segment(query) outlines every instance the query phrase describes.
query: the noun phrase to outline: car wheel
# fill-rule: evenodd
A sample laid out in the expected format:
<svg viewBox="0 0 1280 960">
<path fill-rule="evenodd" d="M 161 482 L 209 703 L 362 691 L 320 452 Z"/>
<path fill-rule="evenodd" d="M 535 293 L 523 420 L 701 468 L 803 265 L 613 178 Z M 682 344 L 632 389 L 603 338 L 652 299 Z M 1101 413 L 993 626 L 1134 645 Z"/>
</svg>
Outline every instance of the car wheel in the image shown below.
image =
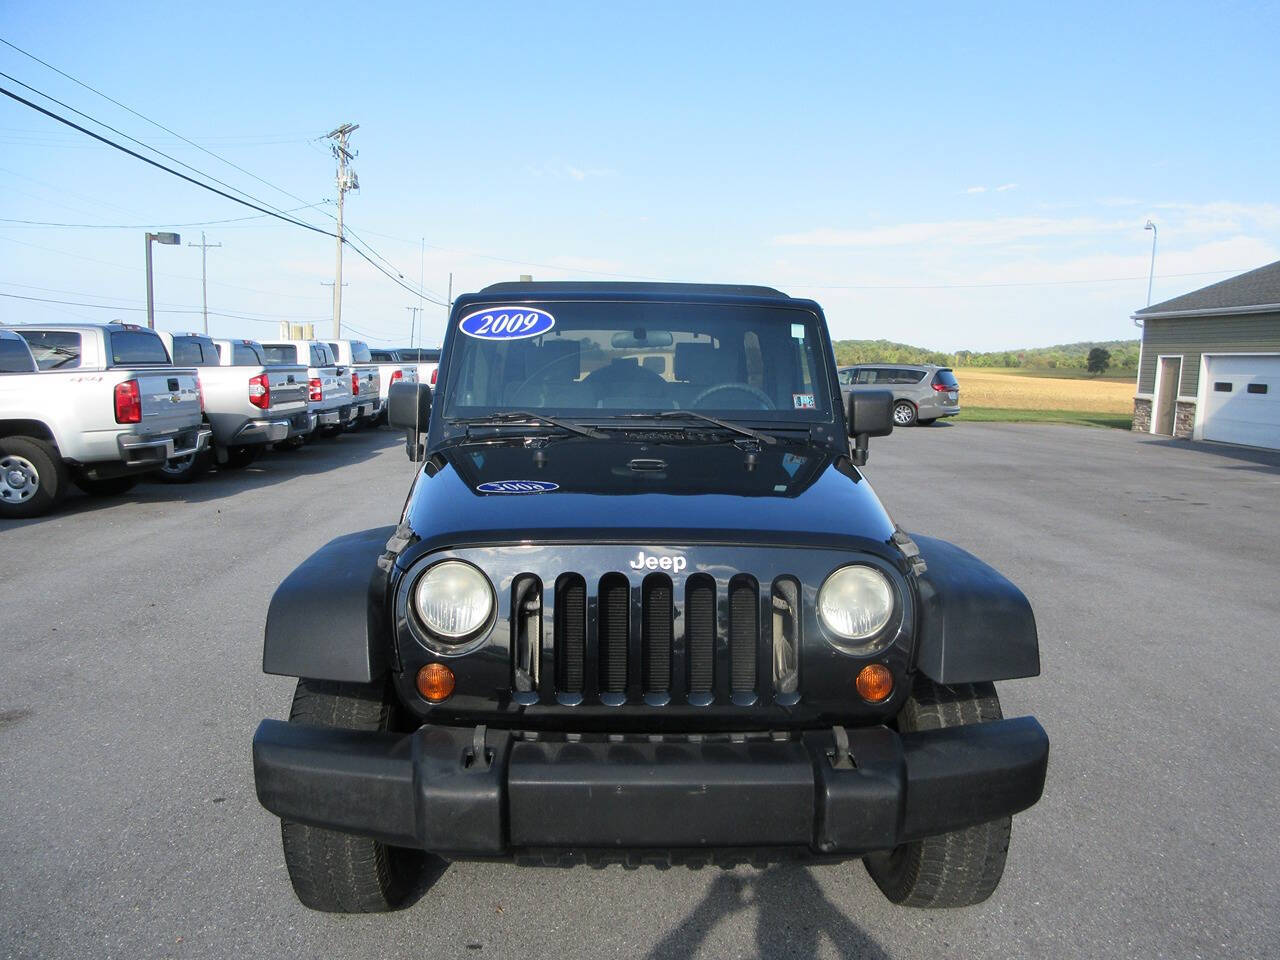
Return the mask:
<svg viewBox="0 0 1280 960">
<path fill-rule="evenodd" d="M 891 851 L 869 855 L 863 861 L 874 882 L 890 901 L 900 905 L 931 908 L 958 907 L 984 902 L 995 890 L 1003 873 L 1011 831 L 1010 815 L 987 823 L 903 844 Z M 897 717 L 898 730 L 904 733 L 994 721 L 1002 718 L 998 697 L 992 683 L 938 685 L 918 675 L 912 694 Z"/>
<path fill-rule="evenodd" d="M 227 448 L 227 460 L 222 466 L 227 469 L 240 469 L 246 467 L 254 462 L 260 454 L 262 449 L 261 445 L 242 445 Z"/>
<path fill-rule="evenodd" d="M 165 483 L 180 484 L 190 483 L 207 473 L 211 466 L 210 457 L 207 452 L 203 451 L 185 456 L 167 460 L 159 469 L 150 475 L 150 479 Z"/>
<path fill-rule="evenodd" d="M 74 484 L 90 497 L 106 497 L 122 495 L 135 487 L 141 479 L 140 475 L 123 476 L 104 478 L 91 478 L 82 474 L 77 474 L 72 476 Z"/>
<path fill-rule="evenodd" d="M 895 427 L 906 427 L 911 426 L 916 422 L 917 416 L 917 412 L 915 406 L 908 401 L 898 401 L 893 408 L 893 419 Z"/>
<path fill-rule="evenodd" d="M 443 861 L 420 852 L 391 846 L 378 841 L 282 819 L 282 839 L 285 861 L 293 888 L 300 902 L 311 909 L 327 912 L 366 913 L 387 911 L 401 905 L 423 873 L 428 860 L 438 873 Z M 289 720 L 301 725 L 381 732 L 395 729 L 397 705 L 385 683 L 368 685 L 334 683 L 302 679 L 296 688 Z"/>
<path fill-rule="evenodd" d="M 68 479 L 68 471 L 56 449 L 48 442 L 24 436 L 0 437 L 0 518 L 25 518 L 38 516 L 53 510 L 65 495 Z"/>
</svg>

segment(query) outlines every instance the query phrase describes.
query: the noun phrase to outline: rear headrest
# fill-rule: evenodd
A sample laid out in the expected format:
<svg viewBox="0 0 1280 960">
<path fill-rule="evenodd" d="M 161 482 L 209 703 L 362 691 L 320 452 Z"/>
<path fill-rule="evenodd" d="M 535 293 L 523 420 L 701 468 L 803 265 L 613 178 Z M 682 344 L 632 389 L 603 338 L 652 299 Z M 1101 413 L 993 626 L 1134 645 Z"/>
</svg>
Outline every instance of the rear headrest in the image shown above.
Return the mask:
<svg viewBox="0 0 1280 960">
<path fill-rule="evenodd" d="M 541 372 L 537 375 L 543 379 L 560 382 L 577 381 L 581 371 L 581 341 L 574 339 L 555 339 L 544 341 L 534 354 L 530 369 Z"/>
<path fill-rule="evenodd" d="M 677 380 L 698 383 L 713 383 L 732 382 L 738 379 L 735 360 L 727 351 L 718 349 L 712 343 L 676 343 L 674 362 L 674 375 Z"/>
</svg>

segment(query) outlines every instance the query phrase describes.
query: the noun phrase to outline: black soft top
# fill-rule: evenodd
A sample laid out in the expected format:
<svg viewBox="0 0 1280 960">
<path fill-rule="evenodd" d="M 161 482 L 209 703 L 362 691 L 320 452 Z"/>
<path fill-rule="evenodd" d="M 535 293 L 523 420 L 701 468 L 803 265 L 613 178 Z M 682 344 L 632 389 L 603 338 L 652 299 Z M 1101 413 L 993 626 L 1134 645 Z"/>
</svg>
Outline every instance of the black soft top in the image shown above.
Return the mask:
<svg viewBox="0 0 1280 960">
<path fill-rule="evenodd" d="M 548 281 L 528 281 L 524 282 L 503 282 L 490 285 L 479 291 L 479 295 L 525 296 L 532 298 L 543 298 L 558 294 L 572 294 L 580 296 L 584 294 L 641 296 L 662 295 L 689 296 L 716 295 L 790 300 L 789 296 L 775 288 L 753 285 L 681 283 L 665 282 Z"/>
</svg>

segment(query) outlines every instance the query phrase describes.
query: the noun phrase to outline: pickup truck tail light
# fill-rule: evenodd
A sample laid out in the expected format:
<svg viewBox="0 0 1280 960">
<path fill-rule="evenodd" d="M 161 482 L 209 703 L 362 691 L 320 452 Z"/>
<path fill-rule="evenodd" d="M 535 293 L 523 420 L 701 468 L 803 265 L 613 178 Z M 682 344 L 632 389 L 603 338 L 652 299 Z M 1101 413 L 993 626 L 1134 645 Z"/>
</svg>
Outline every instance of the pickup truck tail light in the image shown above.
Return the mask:
<svg viewBox="0 0 1280 960">
<path fill-rule="evenodd" d="M 323 400 L 322 382 L 320 378 L 312 378 L 308 380 L 309 401 L 316 402 Z"/>
<path fill-rule="evenodd" d="M 432 370 L 430 380 L 430 385 L 434 387 L 437 382 L 438 371 L 438 367 Z"/>
<path fill-rule="evenodd" d="M 264 373 L 250 378 L 248 382 L 248 390 L 249 402 L 253 405 L 262 409 L 267 409 L 270 405 L 270 391 L 268 375 Z"/>
<path fill-rule="evenodd" d="M 389 383 L 393 385 L 403 379 L 403 371 L 398 369 L 392 372 Z"/>
<path fill-rule="evenodd" d="M 115 422 L 123 424 L 141 422 L 141 409 L 140 388 L 137 380 L 132 379 L 116 384 L 114 390 Z"/>
<path fill-rule="evenodd" d="M 359 381 L 358 374 L 354 370 L 351 374 L 351 392 L 353 396 L 359 396 Z"/>
</svg>

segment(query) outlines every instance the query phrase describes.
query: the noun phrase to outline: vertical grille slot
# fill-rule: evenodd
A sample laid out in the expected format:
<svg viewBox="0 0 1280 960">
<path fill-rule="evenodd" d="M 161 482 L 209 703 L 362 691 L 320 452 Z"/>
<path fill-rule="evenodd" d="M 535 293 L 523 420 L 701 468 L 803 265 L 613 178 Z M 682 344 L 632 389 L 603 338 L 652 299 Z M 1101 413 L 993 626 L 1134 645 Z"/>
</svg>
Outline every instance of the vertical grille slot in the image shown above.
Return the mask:
<svg viewBox="0 0 1280 960">
<path fill-rule="evenodd" d="M 772 641 L 773 687 L 778 700 L 795 701 L 798 690 L 798 654 L 800 647 L 799 586 L 797 581 L 789 576 L 776 579 L 772 586 Z"/>
<path fill-rule="evenodd" d="M 512 616 L 511 647 L 514 690 L 518 693 L 532 693 L 532 700 L 536 701 L 540 677 L 542 622 L 542 582 L 535 576 L 523 573 L 514 579 L 512 586 Z"/>
<path fill-rule="evenodd" d="M 759 612 L 758 585 L 754 578 L 739 575 L 731 579 L 729 589 L 730 622 L 729 631 L 731 689 L 733 693 L 751 693 L 756 689 L 757 673 L 757 649 L 759 641 Z"/>
<path fill-rule="evenodd" d="M 556 584 L 554 612 L 554 626 L 556 677 L 556 684 L 559 691 L 579 694 L 583 692 L 585 651 L 586 645 L 586 586 L 584 578 L 575 574 L 567 574 L 559 578 Z"/>
<path fill-rule="evenodd" d="M 713 688 L 714 676 L 714 651 L 716 631 L 715 597 L 715 581 L 710 575 L 696 574 L 687 579 L 685 605 L 685 640 L 688 653 L 688 688 L 690 694 L 710 694 Z"/>
<path fill-rule="evenodd" d="M 671 681 L 671 655 L 673 636 L 673 592 L 670 578 L 662 574 L 654 574 L 645 578 L 642 585 L 642 664 L 643 686 L 645 693 L 656 693 L 669 692 Z"/>
<path fill-rule="evenodd" d="M 630 614 L 630 585 L 624 574 L 610 573 L 600 580 L 598 596 L 598 645 L 600 689 L 602 693 L 625 694 L 627 679 L 627 664 Z"/>
</svg>

